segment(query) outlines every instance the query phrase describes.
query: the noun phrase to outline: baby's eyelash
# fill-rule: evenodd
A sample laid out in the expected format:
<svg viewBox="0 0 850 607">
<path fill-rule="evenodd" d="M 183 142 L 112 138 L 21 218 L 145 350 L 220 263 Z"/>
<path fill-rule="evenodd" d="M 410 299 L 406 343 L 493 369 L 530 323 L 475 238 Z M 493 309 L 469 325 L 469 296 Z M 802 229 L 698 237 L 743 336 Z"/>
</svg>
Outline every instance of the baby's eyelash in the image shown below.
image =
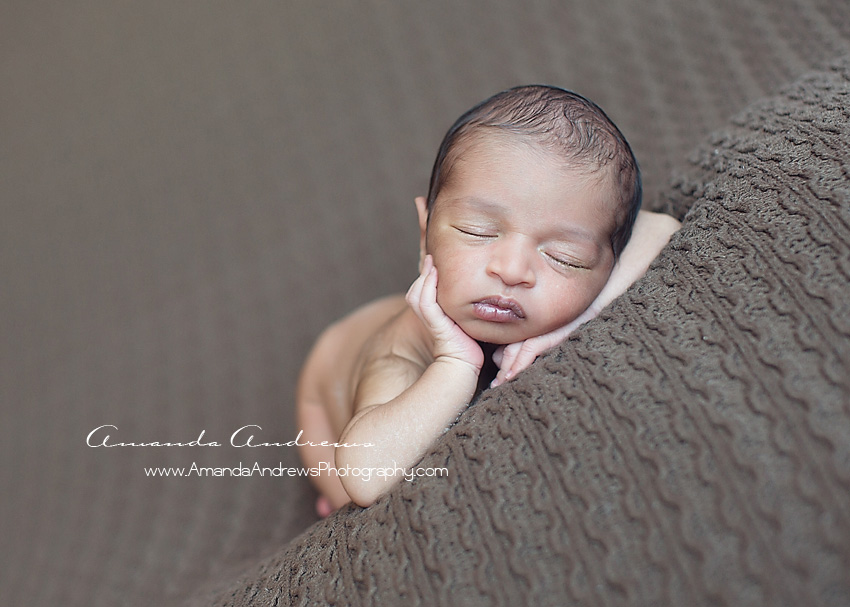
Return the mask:
<svg viewBox="0 0 850 607">
<path fill-rule="evenodd" d="M 562 266 L 574 269 L 587 269 L 584 265 L 571 260 L 567 260 L 550 254 L 547 254 L 548 257 L 558 264 Z"/>
<path fill-rule="evenodd" d="M 463 228 L 455 226 L 455 229 L 463 234 L 474 237 L 481 238 L 491 238 L 495 235 L 488 232 L 478 231 L 474 231 L 467 228 Z"/>
</svg>

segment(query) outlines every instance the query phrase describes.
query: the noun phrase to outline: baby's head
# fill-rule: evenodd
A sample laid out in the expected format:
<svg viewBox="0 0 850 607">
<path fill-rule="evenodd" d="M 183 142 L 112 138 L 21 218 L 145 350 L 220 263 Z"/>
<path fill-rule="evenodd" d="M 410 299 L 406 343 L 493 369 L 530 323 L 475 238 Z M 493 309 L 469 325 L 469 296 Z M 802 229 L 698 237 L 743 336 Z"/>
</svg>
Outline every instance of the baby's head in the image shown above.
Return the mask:
<svg viewBox="0 0 850 607">
<path fill-rule="evenodd" d="M 587 308 L 605 284 L 615 262 L 629 238 L 641 201 L 641 179 L 636 159 L 622 134 L 599 107 L 575 93 L 554 87 L 529 85 L 498 93 L 465 113 L 449 130 L 440 147 L 432 174 L 427 198 L 417 198 L 421 232 L 421 252 L 433 255 L 439 278 L 438 301 L 449 316 L 475 339 L 492 343 L 510 343 L 538 335 L 567 324 Z"/>
</svg>

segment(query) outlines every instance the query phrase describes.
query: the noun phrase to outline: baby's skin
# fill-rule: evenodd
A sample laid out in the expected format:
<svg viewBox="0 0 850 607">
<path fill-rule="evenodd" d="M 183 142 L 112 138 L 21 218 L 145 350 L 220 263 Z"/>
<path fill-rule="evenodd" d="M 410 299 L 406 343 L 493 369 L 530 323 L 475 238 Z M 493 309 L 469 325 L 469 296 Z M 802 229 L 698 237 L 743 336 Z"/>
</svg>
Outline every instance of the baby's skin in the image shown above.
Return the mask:
<svg viewBox="0 0 850 607">
<path fill-rule="evenodd" d="M 329 327 L 319 338 L 303 368 L 297 388 L 297 423 L 305 441 L 331 444 L 301 447 L 301 456 L 307 467 L 410 469 L 468 405 L 474 396 L 485 357 L 481 344 L 499 345 L 493 357 L 500 369 L 492 385 L 508 382 L 544 351 L 562 342 L 576 327 L 595 316 L 642 275 L 680 225 L 667 215 L 640 212 L 628 245 L 616 260 L 609 239 L 616 225 L 616 211 L 610 203 L 614 180 L 564 168 L 563 163 L 532 147 L 485 136 L 470 145 L 430 210 L 422 197 L 415 199 L 420 229 L 420 274 L 404 298 L 400 294 L 371 302 Z M 322 516 L 350 501 L 366 507 L 402 479 L 401 475 L 343 476 L 328 473 L 313 478 L 321 494 L 316 509 Z"/>
</svg>

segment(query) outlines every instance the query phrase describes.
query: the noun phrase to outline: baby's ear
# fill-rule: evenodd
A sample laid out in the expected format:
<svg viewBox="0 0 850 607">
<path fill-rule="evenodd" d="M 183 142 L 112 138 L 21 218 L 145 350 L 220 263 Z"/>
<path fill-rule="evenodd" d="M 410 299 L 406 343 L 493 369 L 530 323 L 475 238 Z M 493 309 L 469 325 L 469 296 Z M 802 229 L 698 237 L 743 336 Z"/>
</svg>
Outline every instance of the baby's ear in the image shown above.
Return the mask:
<svg viewBox="0 0 850 607">
<path fill-rule="evenodd" d="M 427 201 L 425 197 L 421 196 L 415 197 L 415 204 L 417 211 L 420 230 L 420 244 L 419 267 L 419 271 L 421 272 L 425 257 L 427 253 L 426 240 L 428 217 Z"/>
</svg>

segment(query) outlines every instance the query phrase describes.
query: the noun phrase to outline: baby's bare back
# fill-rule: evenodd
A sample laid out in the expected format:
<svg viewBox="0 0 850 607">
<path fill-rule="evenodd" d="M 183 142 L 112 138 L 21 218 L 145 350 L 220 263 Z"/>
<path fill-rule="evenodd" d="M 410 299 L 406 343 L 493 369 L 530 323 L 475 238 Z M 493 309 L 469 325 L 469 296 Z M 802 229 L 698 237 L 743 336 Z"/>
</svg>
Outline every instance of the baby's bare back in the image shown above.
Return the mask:
<svg viewBox="0 0 850 607">
<path fill-rule="evenodd" d="M 334 433 L 338 437 L 352 416 L 354 395 L 367 344 L 408 307 L 402 295 L 393 295 L 376 300 L 357 309 L 328 327 L 319 337 L 307 358 L 299 379 L 297 397 L 299 401 L 320 404 L 324 407 L 329 417 Z"/>
</svg>

